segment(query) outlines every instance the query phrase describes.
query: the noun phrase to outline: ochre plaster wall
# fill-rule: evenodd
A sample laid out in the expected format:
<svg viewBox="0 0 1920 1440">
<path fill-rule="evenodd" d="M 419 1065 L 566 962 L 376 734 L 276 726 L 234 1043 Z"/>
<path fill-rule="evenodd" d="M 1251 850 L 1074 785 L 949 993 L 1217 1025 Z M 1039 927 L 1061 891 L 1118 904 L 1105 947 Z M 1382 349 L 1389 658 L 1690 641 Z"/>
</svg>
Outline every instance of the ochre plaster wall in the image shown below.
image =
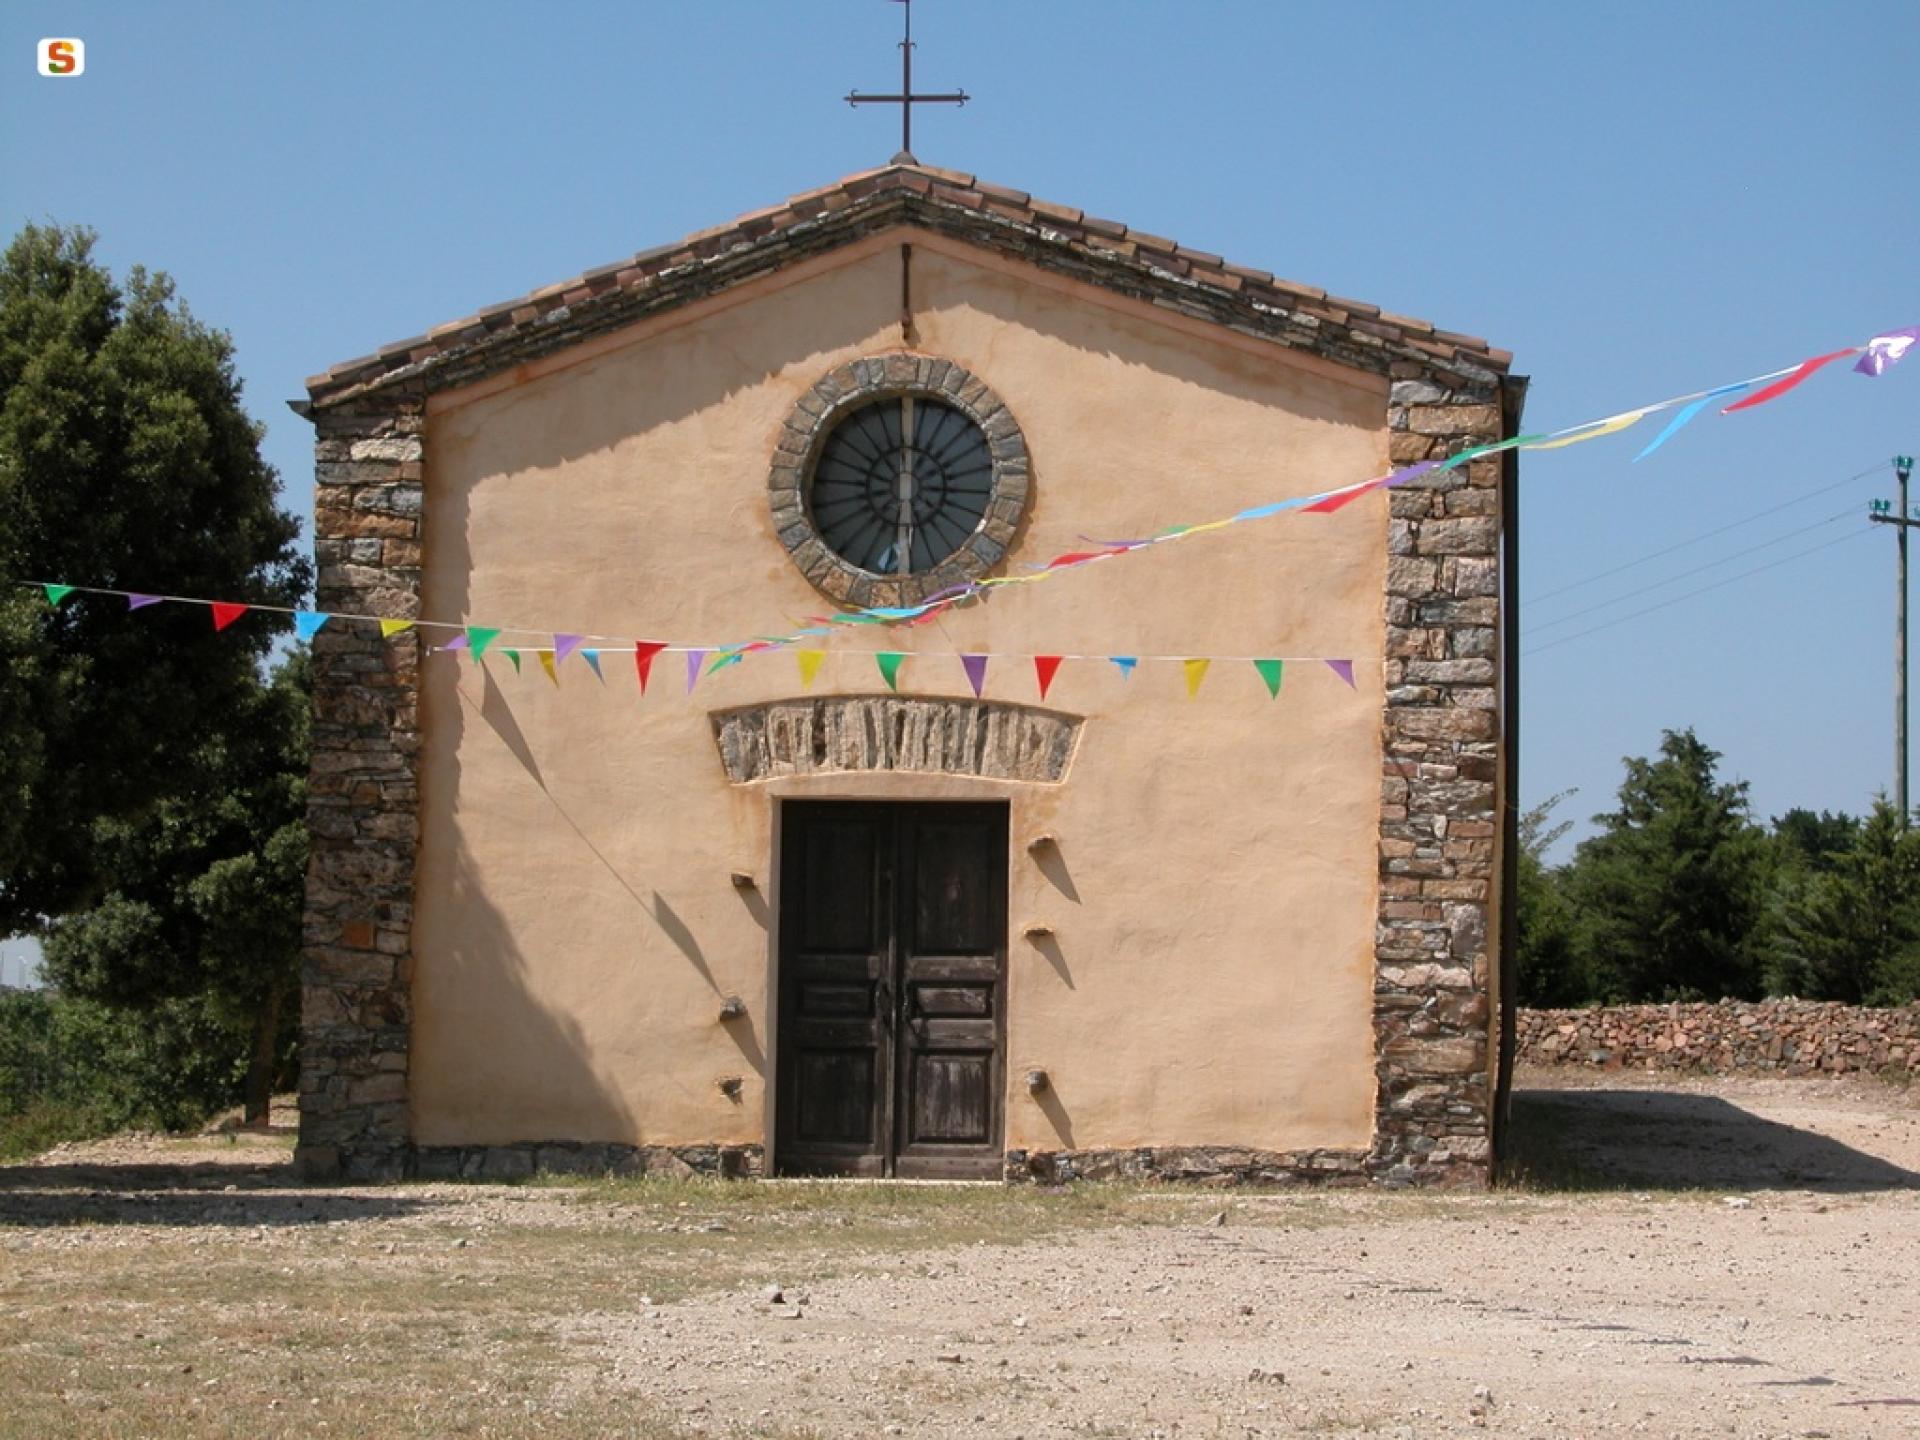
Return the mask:
<svg viewBox="0 0 1920 1440">
<path fill-rule="evenodd" d="M 906 662 L 903 692 L 967 695 L 956 651 L 1355 656 L 1357 695 L 1321 665 L 1290 666 L 1277 702 L 1245 661 L 1216 661 L 1197 700 L 1188 700 L 1179 665 L 1145 663 L 1130 681 L 1106 662 L 1068 662 L 1046 704 L 1088 718 L 1068 780 L 1057 788 L 903 775 L 809 777 L 732 787 L 721 772 L 708 713 L 799 693 L 796 665 L 784 655 L 731 667 L 686 696 L 682 657 L 664 654 L 643 700 L 627 656 L 608 656 L 604 687 L 574 658 L 554 688 L 536 665 L 436 656 L 423 663 L 422 858 L 417 892 L 411 1104 L 420 1145 L 571 1139 L 653 1144 L 770 1142 L 775 816 L 779 797 L 1007 797 L 1011 803 L 1007 1148 L 1233 1144 L 1275 1149 L 1367 1146 L 1375 1094 L 1371 1003 L 1378 840 L 1385 502 L 1375 495 L 1334 515 L 1274 518 L 1010 591 L 925 630 L 840 636 L 814 690 L 869 694 L 884 688 L 863 647 L 943 652 Z M 565 367 L 437 402 L 429 429 L 423 613 L 692 643 L 774 632 L 823 606 L 771 533 L 765 483 L 775 433 L 798 395 L 839 362 L 899 348 L 898 247 L 885 243 L 753 296 L 593 350 Z M 1033 458 L 1034 498 L 1012 567 L 1080 547 L 1079 533 L 1123 537 L 1377 474 L 1385 466 L 1384 383 L 1178 326 L 950 249 L 915 248 L 916 349 L 958 361 L 995 389 L 1021 423 Z M 987 697 L 1035 702 L 1031 663 L 1002 657 L 989 670 Z M 1043 872 L 1024 843 L 1041 830 L 1058 836 L 1061 864 Z M 1029 1067 L 1052 1076 L 1044 1108 L 1017 1082 Z M 727 995 L 745 999 L 749 1022 L 716 1023 Z M 1057 932 L 1045 952 L 1019 936 L 1035 920 Z M 757 876 L 758 891 L 736 891 L 734 870 Z M 737 1102 L 714 1082 L 744 1077 Z"/>
</svg>

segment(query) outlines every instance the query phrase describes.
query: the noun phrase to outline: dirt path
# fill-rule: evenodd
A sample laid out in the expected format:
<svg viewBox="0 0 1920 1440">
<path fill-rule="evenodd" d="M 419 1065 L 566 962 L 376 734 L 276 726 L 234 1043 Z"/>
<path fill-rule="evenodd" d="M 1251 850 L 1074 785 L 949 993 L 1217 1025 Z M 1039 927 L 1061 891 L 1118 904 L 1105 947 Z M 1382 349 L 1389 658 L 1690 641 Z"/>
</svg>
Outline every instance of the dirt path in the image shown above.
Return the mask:
<svg viewBox="0 0 1920 1440">
<path fill-rule="evenodd" d="M 1920 1263 L 1920 1094 L 1860 1081 L 1705 1081 L 1527 1075 L 1518 1108 L 1536 1186 L 1476 1197 L 1109 1192 L 1104 1201 L 975 1190 L 911 1193 L 770 1185 L 722 1202 L 698 1187 L 302 1189 L 288 1185 L 278 1155 L 120 1146 L 0 1172 L 0 1316 L 25 1304 L 23 1327 L 0 1330 L 0 1380 L 26 1417 L 65 1416 L 60 1433 L 1076 1436 L 1445 1435 L 1905 1436 L 1920 1433 L 1920 1344 L 1913 1336 Z M 86 1372 L 117 1366 L 126 1333 L 232 1332 L 236 1313 L 253 1329 L 253 1358 L 218 1381 L 239 1409 L 197 1410 L 174 1394 L 158 1432 L 124 1424 L 142 1402 Z M 141 1281 L 181 1263 L 238 1265 L 236 1295 Z M 261 1307 L 275 1295 L 338 1318 L 278 1340 Z M 112 1294 L 54 1293 L 91 1266 L 113 1275 Z M 362 1384 L 385 1363 L 408 1374 L 402 1386 Z M 240 1232 L 259 1236 L 254 1261 L 232 1256 Z M 305 1369 L 286 1370 L 280 1345 L 298 1352 Z"/>
</svg>

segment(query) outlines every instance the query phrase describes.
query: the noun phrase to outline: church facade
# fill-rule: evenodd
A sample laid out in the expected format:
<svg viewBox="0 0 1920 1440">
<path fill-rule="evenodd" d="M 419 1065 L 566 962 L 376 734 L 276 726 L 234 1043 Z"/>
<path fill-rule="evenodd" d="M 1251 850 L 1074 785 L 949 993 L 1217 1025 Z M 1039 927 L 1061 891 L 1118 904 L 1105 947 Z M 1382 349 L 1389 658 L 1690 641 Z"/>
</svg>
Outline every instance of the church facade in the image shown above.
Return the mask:
<svg viewBox="0 0 1920 1440">
<path fill-rule="evenodd" d="M 1510 736 L 1501 552 L 1513 475 L 1510 451 L 1430 472 L 1325 513 L 1290 513 L 1002 588 L 914 627 L 852 626 L 716 668 L 705 651 L 859 606 L 911 606 L 983 577 L 1032 575 L 1052 557 L 1353 483 L 1513 436 L 1524 387 L 1501 350 L 1109 222 L 907 158 L 461 320 L 315 376 L 317 609 L 419 625 L 330 625 L 316 636 L 299 1162 L 314 1177 L 517 1176 L 541 1169 L 1033 1179 L 1135 1177 L 1475 1186 L 1491 1174 L 1500 1070 L 1500 908 Z M 500 628 L 482 655 L 441 651 L 459 632 L 428 621 Z"/>
</svg>

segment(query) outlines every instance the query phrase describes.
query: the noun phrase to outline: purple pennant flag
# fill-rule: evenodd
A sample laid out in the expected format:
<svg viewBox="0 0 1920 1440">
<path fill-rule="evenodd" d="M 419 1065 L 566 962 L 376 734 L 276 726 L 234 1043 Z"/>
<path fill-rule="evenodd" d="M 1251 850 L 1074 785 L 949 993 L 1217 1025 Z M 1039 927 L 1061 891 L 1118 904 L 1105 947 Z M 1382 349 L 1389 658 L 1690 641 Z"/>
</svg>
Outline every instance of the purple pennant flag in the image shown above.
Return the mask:
<svg viewBox="0 0 1920 1440">
<path fill-rule="evenodd" d="M 127 594 L 128 610 L 135 610 L 157 604 L 162 602 L 163 597 L 155 595 L 141 594 Z"/>
<path fill-rule="evenodd" d="M 1330 659 L 1325 659 L 1325 664 L 1351 688 L 1356 688 L 1354 674 L 1354 662 L 1350 659 Z"/>
<path fill-rule="evenodd" d="M 698 681 L 702 664 L 711 651 L 707 649 L 691 649 L 686 654 L 687 671 L 686 690 L 688 694 L 692 693 Z"/>
<path fill-rule="evenodd" d="M 1858 373 L 1878 377 L 1905 356 L 1920 340 L 1920 326 L 1914 326 L 1874 337 L 1865 348 L 1865 352 L 1853 368 Z"/>
<path fill-rule="evenodd" d="M 585 636 L 577 634 L 556 634 L 554 636 L 554 657 L 556 664 L 563 661 L 580 646 Z"/>
<path fill-rule="evenodd" d="M 982 695 L 989 656 L 985 654 L 962 654 L 960 658 L 967 678 L 977 699 Z"/>
<path fill-rule="evenodd" d="M 1436 468 L 1440 461 L 1423 461 L 1390 474 L 1384 484 L 1389 487 L 1401 485 Z"/>
<path fill-rule="evenodd" d="M 443 646 L 439 647 L 442 651 L 454 651 L 466 649 L 468 645 L 468 635 L 463 631 L 449 640 Z"/>
</svg>

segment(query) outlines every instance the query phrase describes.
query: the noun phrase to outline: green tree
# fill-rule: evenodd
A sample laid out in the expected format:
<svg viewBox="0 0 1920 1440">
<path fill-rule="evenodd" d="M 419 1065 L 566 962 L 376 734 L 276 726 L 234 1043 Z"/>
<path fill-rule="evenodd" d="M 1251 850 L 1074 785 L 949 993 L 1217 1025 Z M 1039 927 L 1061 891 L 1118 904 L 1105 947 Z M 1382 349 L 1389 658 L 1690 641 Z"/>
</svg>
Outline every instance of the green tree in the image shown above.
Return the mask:
<svg viewBox="0 0 1920 1440">
<path fill-rule="evenodd" d="M 1519 853 L 1516 860 L 1517 978 L 1519 1001 L 1526 1006 L 1569 1007 L 1592 1000 L 1592 979 L 1582 970 L 1575 944 L 1575 914 L 1564 892 L 1562 872 L 1546 862 L 1545 852 L 1572 827 L 1572 821 L 1552 821 L 1553 810 L 1575 792 L 1571 790 L 1556 793 L 1540 805 L 1524 812 L 1519 821 Z"/>
<path fill-rule="evenodd" d="M 1719 755 L 1687 729 L 1664 732 L 1658 759 L 1628 757 L 1617 809 L 1595 816 L 1601 832 L 1582 842 L 1564 876 L 1567 898 L 1574 908 L 1577 957 L 1606 1001 L 1635 1001 L 1758 996 L 1761 986 L 1762 922 L 1772 861 L 1767 836 L 1749 817 L 1745 782 L 1720 783 L 1715 776 Z"/>
<path fill-rule="evenodd" d="M 1867 1004 L 1899 1004 L 1920 997 L 1920 833 L 1902 824 L 1898 810 L 1880 796 L 1847 850 L 1830 852 L 1823 868 L 1803 867 L 1787 873 L 1776 910 L 1767 965 L 1768 988 L 1772 993 Z"/>
<path fill-rule="evenodd" d="M 163 606 L 131 616 L 117 598 L 74 596 L 54 610 L 27 580 L 295 605 L 311 580 L 295 517 L 278 506 L 275 474 L 259 455 L 260 428 L 243 411 L 228 338 L 193 319 L 165 276 L 133 268 L 123 290 L 94 258 L 90 231 L 29 225 L 0 257 L 0 680 L 0 933 L 35 932 L 50 918 L 93 904 L 111 885 L 99 866 L 94 826 L 134 815 L 176 787 L 177 758 L 231 722 L 286 618 L 258 611 L 217 635 L 203 607 Z"/>
<path fill-rule="evenodd" d="M 295 517 L 278 506 L 275 475 L 259 455 L 260 428 L 244 413 L 229 338 L 193 319 L 165 276 L 133 268 L 122 288 L 93 257 L 93 235 L 83 230 L 28 225 L 0 257 L 0 932 L 45 935 L 51 978 L 67 993 L 124 1007 L 205 1002 L 211 1012 L 249 1016 L 245 1034 L 275 1033 L 291 961 L 286 917 L 297 912 L 303 839 L 286 830 L 298 813 L 305 722 L 291 717 L 302 687 L 297 672 L 264 683 L 260 669 L 286 617 L 258 610 L 217 635 L 202 606 L 162 606 L 130 616 L 124 600 L 75 594 L 55 608 L 28 581 L 297 605 L 311 578 Z"/>
<path fill-rule="evenodd" d="M 1787 866 L 1821 872 L 1831 871 L 1855 845 L 1860 834 L 1862 822 L 1858 817 L 1842 812 L 1817 812 L 1795 807 L 1773 820 L 1773 833 L 1781 862 Z"/>
</svg>

